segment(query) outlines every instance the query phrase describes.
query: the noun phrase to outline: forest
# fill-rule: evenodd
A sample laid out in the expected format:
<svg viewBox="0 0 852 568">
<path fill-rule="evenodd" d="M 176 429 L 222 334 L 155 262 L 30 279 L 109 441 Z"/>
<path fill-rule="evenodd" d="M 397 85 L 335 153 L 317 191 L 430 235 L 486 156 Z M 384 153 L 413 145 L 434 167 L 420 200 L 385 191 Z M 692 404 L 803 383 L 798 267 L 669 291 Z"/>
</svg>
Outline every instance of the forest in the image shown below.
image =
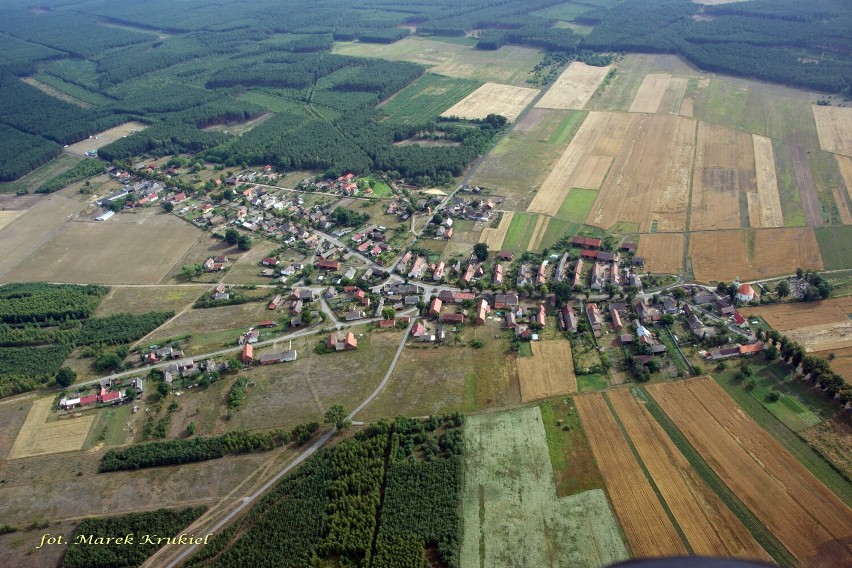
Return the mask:
<svg viewBox="0 0 852 568">
<path fill-rule="evenodd" d="M 332 559 L 342 565 L 368 567 L 425 566 L 426 547 L 436 549 L 441 562 L 449 568 L 458 567 L 458 544 L 461 532 L 459 509 L 463 445 L 461 439 L 462 415 L 452 415 L 421 420 L 400 418 L 392 423 L 381 422 L 318 452 L 264 496 L 242 520 L 211 539 L 209 544 L 187 560 L 186 566 L 241 566 L 245 565 L 295 567 L 318 565 Z"/>
<path fill-rule="evenodd" d="M 168 538 L 178 535 L 205 512 L 207 507 L 201 506 L 192 508 L 178 509 L 167 509 L 109 517 L 89 518 L 82 520 L 68 539 L 69 543 L 75 543 L 78 535 L 86 539 L 90 534 L 96 538 L 121 538 L 132 534 L 134 544 L 118 545 L 70 544 L 62 561 L 61 568 L 115 568 L 140 565 L 166 543 L 146 542 L 143 535 L 158 535 Z"/>
<path fill-rule="evenodd" d="M 569 4 L 568 23 L 554 18 L 566 3 L 559 0 L 516 2 L 466 0 L 398 1 L 391 6 L 379 0 L 313 2 L 293 0 L 284 12 L 274 0 L 212 4 L 207 0 L 183 0 L 180 11 L 164 0 L 144 3 L 69 0 L 33 10 L 23 2 L 11 2 L 0 27 L 0 179 L 13 180 L 54 158 L 64 146 L 129 120 L 140 120 L 151 127 L 100 149 L 99 156 L 108 161 L 149 154 L 199 153 L 220 164 L 271 163 L 283 169 L 390 170 L 425 182 L 456 175 L 493 141 L 492 132 L 478 133 L 481 142 L 438 148 L 392 145 L 416 132 L 441 133 L 443 125 L 427 121 L 406 134 L 386 123 L 376 106 L 419 77 L 426 67 L 412 63 L 351 57 L 330 52 L 338 41 L 393 43 L 413 34 L 452 39 L 471 34 L 479 38 L 476 48 L 493 50 L 509 44 L 536 47 L 553 60 L 581 59 L 595 65 L 608 63 L 611 52 L 678 53 L 704 69 L 756 78 L 833 93 L 852 94 L 852 4 L 843 0 L 758 0 L 704 7 L 689 0 L 640 0 Z M 213 124 L 252 119 L 267 110 L 249 101 L 254 93 L 279 101 L 268 108 L 277 115 L 242 137 L 201 130 Z M 36 74 L 79 98 L 80 104 L 52 97 L 20 79 Z M 577 35 L 564 23 L 588 25 L 589 35 Z"/>
</svg>

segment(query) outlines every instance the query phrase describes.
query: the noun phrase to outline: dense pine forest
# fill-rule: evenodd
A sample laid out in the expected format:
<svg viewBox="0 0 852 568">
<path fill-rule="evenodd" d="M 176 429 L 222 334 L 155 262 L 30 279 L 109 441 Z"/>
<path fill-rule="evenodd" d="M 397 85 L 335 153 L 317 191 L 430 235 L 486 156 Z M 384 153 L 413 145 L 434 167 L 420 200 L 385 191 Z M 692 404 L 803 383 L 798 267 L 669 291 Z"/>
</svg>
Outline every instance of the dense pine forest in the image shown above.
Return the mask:
<svg viewBox="0 0 852 568">
<path fill-rule="evenodd" d="M 341 1 L 293 0 L 283 10 L 280 2 L 268 0 L 212 4 L 205 0 L 129 2 L 97 0 L 33 3 L 14 0 L 5 3 L 0 37 L 0 181 L 17 178 L 58 155 L 62 147 L 129 120 L 145 122 L 150 128 L 102 148 L 99 156 L 110 161 L 144 154 L 202 153 L 206 159 L 229 166 L 244 163 L 272 163 L 282 168 L 396 171 L 405 176 L 444 180 L 458 173 L 491 142 L 499 129 L 487 124 L 462 131 L 430 120 L 401 129 L 385 124 L 379 104 L 419 77 L 426 67 L 417 64 L 351 57 L 330 53 L 336 41 L 393 43 L 413 34 L 440 38 L 477 37 L 479 49 L 497 49 L 506 44 L 523 45 L 604 65 L 607 53 L 632 51 L 678 53 L 704 69 L 751 77 L 833 93 L 852 94 L 852 5 L 844 0 L 756 0 L 707 7 L 687 0 L 596 0 L 580 3 L 555 0 L 402 0 L 390 4 L 376 0 Z M 202 128 L 257 117 L 267 111 L 256 100 L 269 94 L 276 100 L 275 117 L 241 138 Z M 396 142 L 420 133 L 450 136 L 461 144 L 446 147 L 394 146 Z M 71 101 L 55 98 L 23 80 L 27 77 L 71 95 Z M 586 27 L 587 35 L 575 34 L 567 23 Z"/>
</svg>

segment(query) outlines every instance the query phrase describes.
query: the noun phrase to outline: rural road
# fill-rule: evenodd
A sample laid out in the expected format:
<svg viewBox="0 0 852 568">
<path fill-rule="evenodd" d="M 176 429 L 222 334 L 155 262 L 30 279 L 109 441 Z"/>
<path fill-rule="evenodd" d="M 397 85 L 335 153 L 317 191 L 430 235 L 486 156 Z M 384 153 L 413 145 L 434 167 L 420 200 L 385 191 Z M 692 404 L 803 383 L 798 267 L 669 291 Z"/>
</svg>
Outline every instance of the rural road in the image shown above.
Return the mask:
<svg viewBox="0 0 852 568">
<path fill-rule="evenodd" d="M 325 444 L 336 433 L 336 429 L 332 429 L 317 440 L 307 449 L 281 469 L 278 473 L 252 494 L 240 499 L 240 504 L 221 519 L 210 529 L 208 533 L 216 533 L 249 505 L 262 495 L 285 475 L 307 459 Z M 399 346 L 384 377 L 375 390 L 348 415 L 347 419 L 351 420 L 354 416 L 375 399 L 384 388 L 392 375 L 415 320 L 412 319 L 405 331 Z M 196 549 L 199 545 L 192 545 L 184 549 L 181 553 L 166 564 L 166 568 L 176 567 Z M 148 563 L 155 557 L 151 557 L 143 566 L 153 566 L 153 563 Z"/>
</svg>

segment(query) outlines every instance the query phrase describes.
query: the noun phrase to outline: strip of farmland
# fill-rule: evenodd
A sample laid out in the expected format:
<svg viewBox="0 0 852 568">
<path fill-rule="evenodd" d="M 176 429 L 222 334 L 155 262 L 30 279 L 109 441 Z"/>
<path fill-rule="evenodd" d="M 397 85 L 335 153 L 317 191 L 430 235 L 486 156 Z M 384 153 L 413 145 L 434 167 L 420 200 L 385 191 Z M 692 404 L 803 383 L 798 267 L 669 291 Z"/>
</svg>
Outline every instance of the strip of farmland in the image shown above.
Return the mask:
<svg viewBox="0 0 852 568">
<path fill-rule="evenodd" d="M 608 395 L 627 433 L 695 553 L 700 555 L 744 558 L 771 562 L 772 560 L 755 540 L 746 528 L 699 476 L 647 410 L 639 404 L 628 390 L 611 391 Z"/>
<path fill-rule="evenodd" d="M 758 198 L 753 208 L 751 196 L 756 194 L 748 194 L 749 198 L 748 205 L 750 225 L 754 227 L 784 227 L 783 217 L 775 169 L 775 159 L 771 139 L 754 134 L 753 139 L 755 166 Z"/>
<path fill-rule="evenodd" d="M 650 557 L 686 555 L 687 551 L 635 457 L 601 394 L 596 393 L 577 397 L 575 401 L 584 428 L 586 432 L 599 468 L 604 477 L 609 495 L 635 557 Z"/>
<path fill-rule="evenodd" d="M 648 386 L 647 390 L 717 474 L 769 529 L 800 563 L 806 566 L 852 566 L 852 557 L 847 544 L 852 534 L 852 511 L 790 455 L 785 449 L 739 409 L 734 401 L 708 376 L 676 383 Z"/>
<path fill-rule="evenodd" d="M 536 104 L 537 108 L 570 109 L 583 109 L 600 83 L 610 70 L 610 66 L 602 67 L 589 66 L 584 63 L 575 61 L 571 63 L 568 67 Z"/>
</svg>

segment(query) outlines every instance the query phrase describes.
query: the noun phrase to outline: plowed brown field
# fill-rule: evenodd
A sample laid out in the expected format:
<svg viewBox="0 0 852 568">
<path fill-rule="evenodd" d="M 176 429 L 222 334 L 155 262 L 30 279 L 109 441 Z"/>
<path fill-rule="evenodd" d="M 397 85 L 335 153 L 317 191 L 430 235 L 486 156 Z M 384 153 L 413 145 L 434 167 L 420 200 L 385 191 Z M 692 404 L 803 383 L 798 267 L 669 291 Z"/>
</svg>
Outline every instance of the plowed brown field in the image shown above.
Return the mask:
<svg viewBox="0 0 852 568">
<path fill-rule="evenodd" d="M 821 148 L 827 151 L 852 157 L 852 108 L 812 105 L 813 113 L 817 128 Z"/>
<path fill-rule="evenodd" d="M 744 281 L 794 273 L 797 268 L 823 270 L 823 264 L 813 230 L 808 228 L 774 228 L 766 229 L 731 231 L 695 232 L 690 235 L 689 251 L 696 280 L 703 282 L 718 280 L 731 281 L 737 276 Z"/>
<path fill-rule="evenodd" d="M 577 384 L 574 372 L 571 348 L 568 341 L 561 340 L 557 341 L 538 341 L 531 344 L 533 357 L 524 357 L 516 359 L 520 383 L 521 397 L 522 402 L 577 392 Z"/>
<path fill-rule="evenodd" d="M 637 250 L 636 255 L 645 259 L 645 268 L 646 272 L 669 274 L 680 274 L 683 269 L 683 259 L 684 235 L 676 233 L 658 233 L 654 234 L 646 234 L 641 236 Z"/>
<path fill-rule="evenodd" d="M 847 547 L 852 534 L 852 511 L 741 410 L 733 400 L 708 376 L 685 381 L 647 386 L 648 391 L 727 486 L 736 494 L 803 566 L 852 566 L 852 553 Z"/>
<path fill-rule="evenodd" d="M 721 229 L 741 228 L 740 197 L 741 192 L 753 192 L 757 190 L 755 177 L 754 150 L 753 140 L 750 134 L 702 122 L 698 124 L 693 180 L 692 201 L 690 215 L 690 230 Z"/>
<path fill-rule="evenodd" d="M 601 394 L 595 393 L 574 398 L 598 466 L 605 480 L 609 496 L 635 557 L 682 556 L 687 554 L 687 550 L 649 483 Z"/>
<path fill-rule="evenodd" d="M 614 161 L 597 199 L 586 220 L 587 224 L 607 229 L 619 221 L 639 224 L 641 232 L 682 232 L 685 228 L 690 172 L 692 165 L 696 122 L 690 118 L 668 115 L 637 115 L 620 153 Z"/>
<path fill-rule="evenodd" d="M 771 562 L 771 558 L 754 539 L 747 529 L 700 477 L 643 405 L 639 404 L 629 390 L 610 391 L 608 395 L 627 433 L 694 552 L 699 555 L 747 558 Z"/>
</svg>

